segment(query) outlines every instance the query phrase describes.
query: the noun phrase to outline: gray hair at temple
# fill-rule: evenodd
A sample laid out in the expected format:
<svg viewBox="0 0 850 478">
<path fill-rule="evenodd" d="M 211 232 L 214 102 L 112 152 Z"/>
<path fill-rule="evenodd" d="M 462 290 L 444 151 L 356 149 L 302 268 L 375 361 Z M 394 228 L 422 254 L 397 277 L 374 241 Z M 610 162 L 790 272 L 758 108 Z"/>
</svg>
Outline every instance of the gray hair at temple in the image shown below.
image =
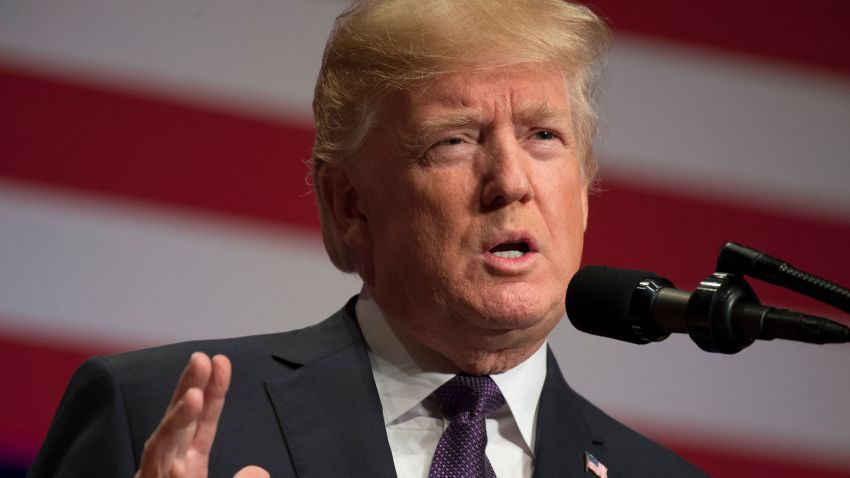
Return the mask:
<svg viewBox="0 0 850 478">
<path fill-rule="evenodd" d="M 316 137 L 310 163 L 325 247 L 334 265 L 345 272 L 355 272 L 354 252 L 342 241 L 323 195 L 321 178 L 335 167 L 352 159 L 368 135 L 385 100 L 391 93 L 423 87 L 438 76 L 467 71 L 516 66 L 555 67 L 564 72 L 569 90 L 579 159 L 584 177 L 591 185 L 596 176 L 597 164 L 591 148 L 596 129 L 594 97 L 601 60 L 610 45 L 610 31 L 605 23 L 587 7 L 563 0 L 366 0 L 358 2 L 338 17 L 327 43 L 313 101 Z"/>
</svg>

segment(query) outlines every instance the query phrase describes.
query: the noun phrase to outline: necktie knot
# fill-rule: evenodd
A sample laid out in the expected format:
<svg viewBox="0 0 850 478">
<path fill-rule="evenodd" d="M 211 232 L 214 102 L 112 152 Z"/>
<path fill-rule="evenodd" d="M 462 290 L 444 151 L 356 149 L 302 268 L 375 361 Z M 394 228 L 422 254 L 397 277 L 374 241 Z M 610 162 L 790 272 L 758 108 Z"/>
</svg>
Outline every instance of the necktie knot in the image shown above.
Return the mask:
<svg viewBox="0 0 850 478">
<path fill-rule="evenodd" d="M 488 376 L 475 376 L 464 374 L 459 374 L 437 389 L 434 394 L 440 401 L 445 412 L 452 417 L 465 412 L 470 414 L 488 416 L 500 408 L 506 402 L 495 382 Z"/>
</svg>

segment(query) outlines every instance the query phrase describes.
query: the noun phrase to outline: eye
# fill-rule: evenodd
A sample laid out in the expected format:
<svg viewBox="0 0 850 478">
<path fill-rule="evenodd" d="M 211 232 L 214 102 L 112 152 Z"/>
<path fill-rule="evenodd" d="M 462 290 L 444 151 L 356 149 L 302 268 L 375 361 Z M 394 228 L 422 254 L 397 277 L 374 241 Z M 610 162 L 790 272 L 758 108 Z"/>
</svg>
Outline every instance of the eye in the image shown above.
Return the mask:
<svg viewBox="0 0 850 478">
<path fill-rule="evenodd" d="M 425 164 L 436 165 L 447 165 L 456 164 L 472 157 L 476 147 L 475 139 L 466 134 L 456 134 L 451 136 L 446 136 L 441 139 L 428 141 L 433 145 L 427 149 L 422 157 Z"/>
<path fill-rule="evenodd" d="M 533 135 L 535 139 L 544 140 L 548 140 L 555 139 L 556 135 L 551 131 L 546 130 L 542 130 L 534 133 L 534 135 Z"/>
<path fill-rule="evenodd" d="M 462 138 L 456 137 L 451 137 L 439 141 L 436 145 L 446 145 L 450 146 L 462 144 L 463 142 Z"/>
</svg>

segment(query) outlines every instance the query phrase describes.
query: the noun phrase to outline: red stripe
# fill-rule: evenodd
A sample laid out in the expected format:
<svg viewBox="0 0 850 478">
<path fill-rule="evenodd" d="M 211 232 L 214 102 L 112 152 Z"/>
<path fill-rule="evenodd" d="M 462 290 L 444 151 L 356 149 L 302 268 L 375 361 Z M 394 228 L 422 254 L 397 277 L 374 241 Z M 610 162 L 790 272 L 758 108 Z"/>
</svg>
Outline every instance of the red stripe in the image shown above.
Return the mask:
<svg viewBox="0 0 850 478">
<path fill-rule="evenodd" d="M 6 464 L 25 464 L 29 463 L 43 440 L 67 383 L 73 372 L 88 356 L 107 352 L 106 348 L 98 350 L 86 350 L 55 344 L 46 344 L 32 339 L 0 336 L 0 373 L 4 384 L 0 389 L 0 457 Z"/>
<path fill-rule="evenodd" d="M 587 0 L 588 5 L 608 19 L 615 30 L 637 33 L 696 45 L 761 56 L 832 70 L 845 74 L 850 73 L 850 2 L 843 0 L 812 0 L 804 2 L 765 0 L 694 2 L 675 0 L 624 1 L 620 0 Z"/>
<path fill-rule="evenodd" d="M 0 388 L 0 461 L 25 467 L 34 457 L 38 447 L 43 439 L 66 384 L 74 369 L 88 356 L 106 351 L 102 350 L 72 350 L 49 344 L 0 336 L 0 365 L 4 382 L 17 386 Z M 788 478 L 800 476 L 817 476 L 821 478 L 850 478 L 850 469 L 831 468 L 814 462 L 805 462 L 805 457 L 793 457 L 781 458 L 748 453 L 737 450 L 721 450 L 700 445 L 695 438 L 665 439 L 664 434 L 653 437 L 670 447 L 711 475 L 719 478 L 747 476 L 757 478 Z M 652 434 L 652 426 L 647 424 L 639 428 Z"/>
<path fill-rule="evenodd" d="M 307 169 L 303 162 L 309 155 L 313 134 L 308 125 L 267 122 L 200 107 L 27 75 L 0 67 L 0 140 L 3 149 L 0 161 L 0 176 L 137 198 L 161 203 L 304 227 L 318 227 L 312 197 L 306 181 Z"/>
</svg>

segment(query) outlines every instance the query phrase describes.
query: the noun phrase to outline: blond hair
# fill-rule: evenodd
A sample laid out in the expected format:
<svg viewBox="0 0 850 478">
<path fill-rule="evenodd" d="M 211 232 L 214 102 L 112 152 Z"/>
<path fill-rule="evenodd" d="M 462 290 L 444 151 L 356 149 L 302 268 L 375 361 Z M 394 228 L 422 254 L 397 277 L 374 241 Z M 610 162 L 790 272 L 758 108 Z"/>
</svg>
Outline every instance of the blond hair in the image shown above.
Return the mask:
<svg viewBox="0 0 850 478">
<path fill-rule="evenodd" d="M 610 40 L 609 28 L 589 8 L 563 0 L 365 0 L 356 3 L 338 17 L 326 47 L 313 101 L 316 138 L 310 162 L 325 246 L 332 261 L 340 269 L 349 273 L 355 270 L 354 253 L 341 239 L 323 195 L 321 177 L 332 167 L 350 160 L 367 137 L 385 98 L 392 92 L 417 88 L 442 75 L 472 70 L 522 65 L 556 67 L 564 72 L 568 81 L 578 152 L 584 177 L 591 184 L 598 168 L 590 147 L 596 130 L 596 116 L 593 100 L 597 81 L 599 60 L 607 50 Z"/>
</svg>

